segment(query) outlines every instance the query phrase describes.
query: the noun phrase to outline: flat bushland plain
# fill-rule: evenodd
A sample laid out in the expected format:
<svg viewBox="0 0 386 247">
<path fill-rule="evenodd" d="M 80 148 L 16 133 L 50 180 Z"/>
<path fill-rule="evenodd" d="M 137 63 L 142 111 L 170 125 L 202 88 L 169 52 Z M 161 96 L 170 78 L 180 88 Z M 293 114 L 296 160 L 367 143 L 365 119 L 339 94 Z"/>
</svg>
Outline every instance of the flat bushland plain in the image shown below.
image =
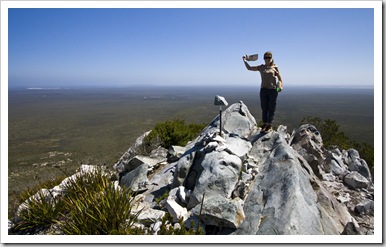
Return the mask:
<svg viewBox="0 0 386 247">
<path fill-rule="evenodd" d="M 177 117 L 184 117 L 187 122 L 208 124 L 219 114 L 219 107 L 214 105 L 214 96 L 219 95 L 224 96 L 230 105 L 242 100 L 259 123 L 261 116 L 258 87 L 170 87 L 150 86 L 147 87 L 55 89 L 10 89 L 8 95 L 8 180 L 9 212 L 13 211 L 19 194 L 26 189 L 60 176 L 70 176 L 82 163 L 91 164 L 105 164 L 111 167 L 130 146 L 138 136 L 154 127 L 156 123 Z M 374 96 L 373 89 L 346 88 L 315 88 L 287 87 L 279 95 L 274 125 L 287 125 L 289 134 L 298 126 L 304 116 L 315 116 L 325 119 L 334 119 L 340 126 L 340 130 L 345 132 L 350 139 L 359 142 L 374 143 Z"/>
</svg>

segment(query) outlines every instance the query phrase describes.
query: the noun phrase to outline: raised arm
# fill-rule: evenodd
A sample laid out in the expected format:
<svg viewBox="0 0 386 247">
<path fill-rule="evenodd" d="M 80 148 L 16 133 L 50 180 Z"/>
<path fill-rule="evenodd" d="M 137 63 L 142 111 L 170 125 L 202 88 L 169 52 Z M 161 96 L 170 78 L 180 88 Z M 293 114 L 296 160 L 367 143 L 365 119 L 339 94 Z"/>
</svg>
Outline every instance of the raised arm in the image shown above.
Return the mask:
<svg viewBox="0 0 386 247">
<path fill-rule="evenodd" d="M 247 63 L 246 58 L 244 55 L 243 58 L 244 64 L 248 70 L 253 71 L 258 71 L 258 66 L 251 66 Z"/>
</svg>

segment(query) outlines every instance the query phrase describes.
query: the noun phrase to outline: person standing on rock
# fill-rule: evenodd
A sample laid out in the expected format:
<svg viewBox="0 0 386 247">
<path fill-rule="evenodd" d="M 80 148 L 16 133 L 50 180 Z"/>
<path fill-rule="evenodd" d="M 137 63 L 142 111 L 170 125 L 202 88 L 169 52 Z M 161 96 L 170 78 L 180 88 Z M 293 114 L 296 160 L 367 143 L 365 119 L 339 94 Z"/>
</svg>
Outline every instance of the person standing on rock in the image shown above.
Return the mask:
<svg viewBox="0 0 386 247">
<path fill-rule="evenodd" d="M 262 131 L 265 132 L 272 130 L 272 122 L 274 118 L 276 107 L 276 103 L 278 94 L 282 89 L 282 79 L 277 66 L 274 62 L 273 57 L 271 52 L 266 52 L 264 55 L 264 59 L 265 63 L 258 66 L 250 66 L 247 61 L 247 55 L 243 56 L 243 60 L 245 65 L 248 70 L 253 71 L 259 71 L 261 75 L 261 81 L 260 98 L 262 113 L 262 120 L 263 122 Z"/>
</svg>

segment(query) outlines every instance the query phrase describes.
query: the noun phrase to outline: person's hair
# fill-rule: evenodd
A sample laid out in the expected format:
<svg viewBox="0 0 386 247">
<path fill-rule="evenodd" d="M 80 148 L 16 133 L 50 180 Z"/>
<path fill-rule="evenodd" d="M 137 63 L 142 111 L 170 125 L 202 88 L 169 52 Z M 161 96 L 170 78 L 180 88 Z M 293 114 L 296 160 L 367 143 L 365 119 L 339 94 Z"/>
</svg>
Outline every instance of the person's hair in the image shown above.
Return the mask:
<svg viewBox="0 0 386 247">
<path fill-rule="evenodd" d="M 264 58 L 266 55 L 270 55 L 272 58 L 272 62 L 271 60 L 270 66 L 274 66 L 275 65 L 273 57 L 272 52 L 268 51 L 264 53 Z"/>
</svg>

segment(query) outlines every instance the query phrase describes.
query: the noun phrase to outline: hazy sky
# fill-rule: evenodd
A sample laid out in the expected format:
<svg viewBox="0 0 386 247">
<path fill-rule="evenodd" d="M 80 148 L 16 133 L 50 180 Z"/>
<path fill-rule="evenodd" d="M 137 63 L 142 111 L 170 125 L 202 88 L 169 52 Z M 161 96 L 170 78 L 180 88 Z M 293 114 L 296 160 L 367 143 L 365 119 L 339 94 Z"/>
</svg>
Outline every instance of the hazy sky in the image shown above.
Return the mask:
<svg viewBox="0 0 386 247">
<path fill-rule="evenodd" d="M 265 51 L 272 51 L 276 63 L 280 68 L 284 85 L 357 85 L 374 86 L 374 9 L 367 8 L 221 8 L 220 3 L 218 8 L 109 8 L 9 8 L 8 13 L 8 87 L 18 86 L 35 87 L 60 87 L 78 85 L 102 86 L 106 85 L 119 86 L 138 84 L 177 85 L 260 85 L 260 76 L 258 72 L 247 71 L 242 61 L 242 54 L 259 53 L 259 61 L 249 63 L 254 66 L 263 63 L 263 55 Z"/>
</svg>

